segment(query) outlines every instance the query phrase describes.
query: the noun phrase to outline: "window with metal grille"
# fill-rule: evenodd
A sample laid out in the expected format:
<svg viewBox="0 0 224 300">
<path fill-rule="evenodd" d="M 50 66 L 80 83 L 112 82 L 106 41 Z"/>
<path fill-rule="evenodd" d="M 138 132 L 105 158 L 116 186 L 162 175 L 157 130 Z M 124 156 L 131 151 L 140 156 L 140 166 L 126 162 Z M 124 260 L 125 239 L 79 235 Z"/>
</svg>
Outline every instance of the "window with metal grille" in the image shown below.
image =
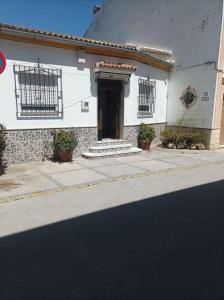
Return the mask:
<svg viewBox="0 0 224 300">
<path fill-rule="evenodd" d="M 17 110 L 17 118 L 62 118 L 63 114 L 62 87 L 62 71 L 57 69 L 53 69 L 42 67 L 40 65 L 32 67 L 30 66 L 14 65 L 15 86 L 15 90 Z"/>
<path fill-rule="evenodd" d="M 139 87 L 138 106 L 138 117 L 142 117 L 143 118 L 152 116 L 155 110 L 156 87 L 156 82 L 148 79 L 141 79 L 140 77 L 139 82 Z"/>
</svg>

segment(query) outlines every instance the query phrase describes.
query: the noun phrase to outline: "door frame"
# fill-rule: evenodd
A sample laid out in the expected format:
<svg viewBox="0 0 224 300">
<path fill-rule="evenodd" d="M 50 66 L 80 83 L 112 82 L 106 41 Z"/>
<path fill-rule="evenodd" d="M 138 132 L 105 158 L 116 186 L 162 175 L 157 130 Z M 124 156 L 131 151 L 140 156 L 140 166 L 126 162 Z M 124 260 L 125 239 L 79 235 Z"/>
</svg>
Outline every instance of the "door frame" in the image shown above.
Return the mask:
<svg viewBox="0 0 224 300">
<path fill-rule="evenodd" d="M 120 82 L 121 86 L 120 93 L 120 99 L 119 116 L 117 120 L 117 115 L 115 115 L 116 130 L 116 134 L 118 137 L 118 139 L 121 139 L 123 137 L 124 117 L 124 88 L 125 90 L 124 82 L 120 80 L 99 79 L 98 79 L 97 82 L 97 133 L 98 141 L 102 141 L 103 137 L 103 111 L 98 109 L 100 105 L 99 103 L 100 99 L 99 92 L 99 84 L 104 81 L 115 81 Z M 101 106 L 102 108 L 102 103 Z"/>
</svg>

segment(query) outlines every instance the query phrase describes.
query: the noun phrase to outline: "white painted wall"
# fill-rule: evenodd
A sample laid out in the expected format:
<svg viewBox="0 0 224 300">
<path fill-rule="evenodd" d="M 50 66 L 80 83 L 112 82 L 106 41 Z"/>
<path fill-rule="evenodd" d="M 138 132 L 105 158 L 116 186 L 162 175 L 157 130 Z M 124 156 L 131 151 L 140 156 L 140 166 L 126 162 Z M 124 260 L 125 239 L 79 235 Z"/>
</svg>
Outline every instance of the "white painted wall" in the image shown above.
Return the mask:
<svg viewBox="0 0 224 300">
<path fill-rule="evenodd" d="M 189 66 L 207 61 L 211 61 L 216 60 L 218 56 L 219 38 L 221 29 L 222 7 L 223 0 L 141 0 L 105 0 L 105 4 L 103 8 L 95 17 L 85 35 L 97 39 L 110 40 L 128 44 L 133 44 L 165 49 L 173 51 L 177 66 Z"/>
<path fill-rule="evenodd" d="M 75 127 L 97 127 L 97 84 L 93 73 L 89 68 L 98 61 L 103 60 L 116 63 L 121 62 L 127 63 L 138 66 L 138 70 L 131 78 L 130 83 L 125 86 L 124 113 L 124 125 L 136 125 L 142 122 L 149 123 L 161 123 L 166 121 L 167 88 L 166 84 L 167 80 L 167 73 L 153 68 L 144 64 L 123 59 L 85 54 L 86 61 L 86 65 L 77 65 L 77 53 L 74 51 L 11 41 L 0 40 L 0 50 L 5 54 L 7 61 L 6 71 L 0 75 L 0 123 L 4 123 L 8 129 L 46 128 Z M 52 120 L 48 119 L 36 120 L 18 120 L 16 116 L 16 102 L 14 90 L 14 81 L 13 64 L 30 65 L 37 64 L 38 56 L 41 64 L 62 69 L 62 74 L 64 113 L 64 118 Z M 156 111 L 152 118 L 141 119 L 137 118 L 137 108 L 138 82 L 139 76 L 146 77 L 149 75 L 152 80 L 157 80 L 157 88 Z M 89 100 L 89 112 L 81 112 L 81 100 Z"/>
<path fill-rule="evenodd" d="M 105 0 L 105 7 L 95 16 L 93 21 L 86 33 L 86 36 L 103 40 L 110 40 L 122 43 L 139 45 L 172 50 L 175 61 L 175 67 L 169 78 L 167 119 L 169 124 L 175 124 L 180 118 L 185 117 L 184 124 L 189 127 L 212 128 L 212 118 L 214 107 L 214 103 L 216 79 L 217 72 L 215 70 L 217 66 L 223 10 L 223 0 L 124 0 Z M 195 105 L 186 112 L 180 100 L 182 93 L 189 85 L 196 89 L 200 97 L 204 91 L 208 91 L 210 96 L 210 101 L 207 103 L 202 103 L 199 97 Z M 213 62 L 208 66 L 206 62 Z"/>
<path fill-rule="evenodd" d="M 216 80 L 216 72 L 214 68 L 214 64 L 209 65 L 205 65 L 189 69 L 179 70 L 170 74 L 169 83 L 167 115 L 168 124 L 172 125 L 176 125 L 180 122 L 184 126 L 188 127 L 203 128 L 211 128 L 212 124 L 212 116 L 214 96 L 215 92 Z M 187 109 L 182 103 L 180 99 L 183 92 L 189 85 L 197 91 L 198 97 L 194 105 Z M 209 92 L 209 101 L 203 101 L 202 99 L 204 92 Z"/>
</svg>

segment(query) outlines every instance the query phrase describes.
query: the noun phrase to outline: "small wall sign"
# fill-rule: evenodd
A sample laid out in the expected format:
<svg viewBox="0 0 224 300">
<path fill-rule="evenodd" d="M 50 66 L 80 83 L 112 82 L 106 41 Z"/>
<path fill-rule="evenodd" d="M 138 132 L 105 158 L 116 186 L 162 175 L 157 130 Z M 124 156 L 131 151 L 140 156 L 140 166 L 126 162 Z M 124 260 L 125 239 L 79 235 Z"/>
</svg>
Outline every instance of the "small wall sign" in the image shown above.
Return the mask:
<svg viewBox="0 0 224 300">
<path fill-rule="evenodd" d="M 81 104 L 81 112 L 89 112 L 89 102 L 87 101 L 82 101 Z"/>
<path fill-rule="evenodd" d="M 0 73 L 1 75 L 4 71 L 6 66 L 6 61 L 5 57 L 1 51 L 0 52 Z"/>
<path fill-rule="evenodd" d="M 201 98 L 201 101 L 209 101 L 209 92 L 204 92 Z"/>
</svg>

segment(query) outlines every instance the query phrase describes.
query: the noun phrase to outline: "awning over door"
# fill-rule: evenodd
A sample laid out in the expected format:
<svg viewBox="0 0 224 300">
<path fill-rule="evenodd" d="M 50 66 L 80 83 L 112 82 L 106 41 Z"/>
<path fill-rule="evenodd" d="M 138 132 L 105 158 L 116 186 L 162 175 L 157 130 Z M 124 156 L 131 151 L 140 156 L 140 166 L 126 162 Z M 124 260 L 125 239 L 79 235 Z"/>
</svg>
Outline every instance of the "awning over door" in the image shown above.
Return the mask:
<svg viewBox="0 0 224 300">
<path fill-rule="evenodd" d="M 96 75 L 96 79 L 104 79 L 115 80 L 119 80 L 123 81 L 128 82 L 129 79 L 132 73 L 134 73 L 137 69 L 137 67 L 130 65 L 121 63 L 119 64 L 108 63 L 103 61 L 100 61 L 93 65 L 91 68 L 95 73 Z"/>
</svg>

